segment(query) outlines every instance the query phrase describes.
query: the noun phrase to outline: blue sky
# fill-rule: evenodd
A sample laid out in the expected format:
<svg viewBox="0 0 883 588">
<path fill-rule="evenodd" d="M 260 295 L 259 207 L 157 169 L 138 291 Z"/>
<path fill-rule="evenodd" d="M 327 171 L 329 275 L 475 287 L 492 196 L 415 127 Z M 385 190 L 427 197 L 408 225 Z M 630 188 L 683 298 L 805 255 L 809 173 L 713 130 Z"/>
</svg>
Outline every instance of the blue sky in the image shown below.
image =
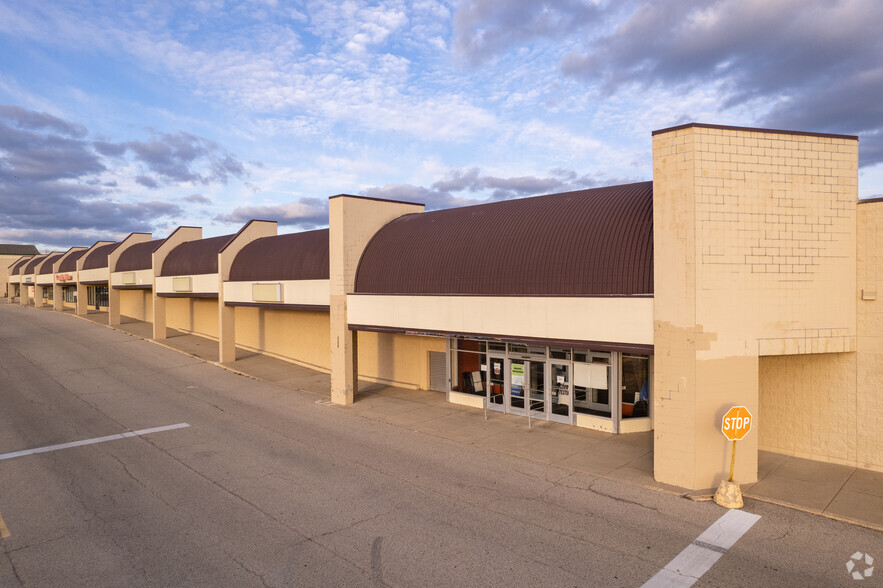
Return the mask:
<svg viewBox="0 0 883 588">
<path fill-rule="evenodd" d="M 36 243 L 44 251 L 121 238 L 132 231 L 151 231 L 161 238 L 178 225 L 204 226 L 206 236 L 236 232 L 250 217 L 280 221 L 280 233 L 326 225 L 328 197 L 342 192 L 423 202 L 433 208 L 651 179 L 650 132 L 689 121 L 860 135 L 860 197 L 883 196 L 883 37 L 879 33 L 883 4 L 877 0 L 724 0 L 716 2 L 658 1 L 507 0 L 339 2 L 225 1 L 167 2 L 0 0 L 0 242 Z"/>
</svg>

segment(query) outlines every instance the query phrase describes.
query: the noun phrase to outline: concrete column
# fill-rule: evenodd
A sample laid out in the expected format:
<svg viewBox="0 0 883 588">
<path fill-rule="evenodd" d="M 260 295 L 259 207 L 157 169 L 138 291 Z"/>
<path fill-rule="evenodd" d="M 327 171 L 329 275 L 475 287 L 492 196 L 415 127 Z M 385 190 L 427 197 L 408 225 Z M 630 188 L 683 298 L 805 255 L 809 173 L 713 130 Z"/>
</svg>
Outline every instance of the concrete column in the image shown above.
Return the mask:
<svg viewBox="0 0 883 588">
<path fill-rule="evenodd" d="M 226 306 L 224 294 L 224 283 L 229 280 L 231 267 L 236 256 L 245 246 L 258 238 L 276 236 L 277 232 L 277 223 L 273 221 L 251 220 L 244 226 L 218 254 L 218 301 L 219 363 L 231 363 L 235 361 L 235 308 Z"/>
<path fill-rule="evenodd" d="M 160 275 L 164 261 L 169 252 L 182 243 L 202 238 L 202 228 L 196 227 L 182 226 L 173 231 L 152 254 L 153 284 L 152 288 L 153 306 L 153 339 L 166 339 L 167 333 L 166 299 L 157 295 L 157 279 Z"/>
<path fill-rule="evenodd" d="M 59 312 L 63 310 L 63 286 L 55 282 L 52 287 L 53 289 L 53 309 Z"/>
<path fill-rule="evenodd" d="M 167 336 L 166 309 L 166 299 L 163 297 L 157 296 L 154 291 L 153 296 L 153 339 L 165 339 Z"/>
<path fill-rule="evenodd" d="M 827 339 L 818 349 L 849 352 L 855 346 L 855 204 L 857 200 L 857 141 L 853 138 L 698 125 L 687 125 L 653 133 L 654 191 L 654 477 L 659 481 L 689 488 L 712 488 L 728 476 L 732 444 L 721 434 L 721 417 L 733 406 L 745 406 L 754 417 L 753 429 L 738 445 L 734 480 L 741 483 L 756 482 L 759 439 L 759 356 L 809 353 L 807 338 Z M 787 167 L 792 159 L 800 159 L 801 167 Z"/>
<path fill-rule="evenodd" d="M 350 404 L 354 401 L 358 386 L 358 350 L 356 334 L 348 329 L 347 308 L 347 295 L 353 292 L 355 276 L 362 253 L 368 242 L 378 230 L 393 219 L 406 214 L 423 212 L 425 205 L 345 195 L 330 197 L 329 210 L 330 297 L 331 395 L 332 401 L 339 404 Z"/>
<path fill-rule="evenodd" d="M 117 326 L 121 324 L 120 301 L 120 291 L 112 286 L 109 281 L 108 288 L 108 302 L 109 306 L 108 311 L 108 324 L 111 326 Z"/>
<path fill-rule="evenodd" d="M 88 294 L 87 285 L 83 284 L 78 280 L 76 287 L 76 302 L 75 313 L 80 316 L 84 316 L 88 314 Z"/>
<path fill-rule="evenodd" d="M 121 325 L 120 295 L 120 290 L 114 287 L 114 282 L 113 275 L 116 271 L 117 262 L 124 251 L 136 244 L 150 241 L 153 235 L 149 233 L 131 233 L 108 255 L 108 323 L 111 327 Z"/>
</svg>

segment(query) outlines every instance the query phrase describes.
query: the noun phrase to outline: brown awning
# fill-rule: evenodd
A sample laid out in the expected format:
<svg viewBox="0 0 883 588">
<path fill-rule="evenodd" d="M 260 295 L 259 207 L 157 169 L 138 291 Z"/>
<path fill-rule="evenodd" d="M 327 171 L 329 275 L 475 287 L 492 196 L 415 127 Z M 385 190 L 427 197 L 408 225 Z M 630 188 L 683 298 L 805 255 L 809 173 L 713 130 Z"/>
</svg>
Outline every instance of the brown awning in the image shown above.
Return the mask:
<svg viewBox="0 0 883 588">
<path fill-rule="evenodd" d="M 42 255 L 36 256 L 29 261 L 25 266 L 24 271 L 25 274 L 33 274 L 36 267 L 49 256 L 46 254 Z"/>
<path fill-rule="evenodd" d="M 585 190 L 402 216 L 392 221 L 375 234 L 362 255 L 355 281 L 355 292 L 379 294 L 415 294 L 521 296 L 611 296 L 650 295 L 653 291 L 652 181 Z"/>
<path fill-rule="evenodd" d="M 218 273 L 218 254 L 235 235 L 226 235 L 215 237 L 185 242 L 179 245 L 168 253 L 159 276 L 171 276 L 209 274 Z"/>
<path fill-rule="evenodd" d="M 10 274 L 15 275 L 19 275 L 19 269 L 33 259 L 32 257 L 28 257 L 15 262 L 10 268 Z"/>
<path fill-rule="evenodd" d="M 58 253 L 56 254 L 50 255 L 40 263 L 38 265 L 36 269 L 36 274 L 43 274 L 52 273 L 52 265 L 60 259 L 65 253 Z"/>
<path fill-rule="evenodd" d="M 166 239 L 160 239 L 134 244 L 121 253 L 116 265 L 115 271 L 119 272 L 124 271 L 135 271 L 148 269 L 152 269 L 152 254 Z"/>
<path fill-rule="evenodd" d="M 75 272 L 77 268 L 76 269 L 76 264 L 79 258 L 83 256 L 87 252 L 86 248 L 82 250 L 74 251 L 64 259 L 61 263 L 59 267 L 59 272 Z"/>
<path fill-rule="evenodd" d="M 329 279 L 329 229 L 322 229 L 313 231 L 259 238 L 246 245 L 236 256 L 231 267 L 230 281 L 298 280 Z"/>
<path fill-rule="evenodd" d="M 83 266 L 83 270 L 104 268 L 108 267 L 108 255 L 117 248 L 121 244 L 118 242 L 98 246 L 84 259 Z"/>
</svg>

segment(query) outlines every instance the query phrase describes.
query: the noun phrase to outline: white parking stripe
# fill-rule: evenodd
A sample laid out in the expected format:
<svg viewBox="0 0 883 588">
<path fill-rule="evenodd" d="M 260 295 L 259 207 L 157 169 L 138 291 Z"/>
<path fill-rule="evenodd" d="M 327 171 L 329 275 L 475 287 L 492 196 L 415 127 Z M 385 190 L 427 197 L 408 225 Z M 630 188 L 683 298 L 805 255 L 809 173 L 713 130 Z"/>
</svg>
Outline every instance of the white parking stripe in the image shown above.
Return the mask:
<svg viewBox="0 0 883 588">
<path fill-rule="evenodd" d="M 182 428 L 189 427 L 189 423 L 180 423 L 178 424 L 139 430 L 97 438 L 25 450 L 0 454 L 0 460 L 4 460 L 29 455 L 92 444 L 108 441 L 126 438 Z"/>
<path fill-rule="evenodd" d="M 669 587 L 690 587 L 721 558 L 723 554 L 743 536 L 761 517 L 757 515 L 738 510 L 729 510 L 706 530 L 661 570 L 642 586 L 650 588 Z"/>
</svg>

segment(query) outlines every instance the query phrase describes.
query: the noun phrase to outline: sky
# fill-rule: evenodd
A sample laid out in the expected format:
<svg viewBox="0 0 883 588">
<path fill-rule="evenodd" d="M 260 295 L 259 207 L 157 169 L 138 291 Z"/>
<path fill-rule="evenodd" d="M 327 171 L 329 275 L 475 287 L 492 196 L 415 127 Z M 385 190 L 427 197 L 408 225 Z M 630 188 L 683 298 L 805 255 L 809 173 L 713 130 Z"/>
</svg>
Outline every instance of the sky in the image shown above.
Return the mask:
<svg viewBox="0 0 883 588">
<path fill-rule="evenodd" d="M 42 251 L 63 250 L 142 231 L 161 238 L 180 225 L 202 226 L 205 237 L 233 233 L 251 218 L 278 220 L 280 234 L 327 226 L 327 197 L 343 193 L 420 202 L 433 209 L 651 179 L 651 131 L 692 122 L 859 135 L 859 197 L 883 197 L 883 2 L 876 0 L 655 0 L 465 0 L 365 1 L 199 0 L 189 2 L 0 0 L 0 243 L 35 243 Z"/>
</svg>

